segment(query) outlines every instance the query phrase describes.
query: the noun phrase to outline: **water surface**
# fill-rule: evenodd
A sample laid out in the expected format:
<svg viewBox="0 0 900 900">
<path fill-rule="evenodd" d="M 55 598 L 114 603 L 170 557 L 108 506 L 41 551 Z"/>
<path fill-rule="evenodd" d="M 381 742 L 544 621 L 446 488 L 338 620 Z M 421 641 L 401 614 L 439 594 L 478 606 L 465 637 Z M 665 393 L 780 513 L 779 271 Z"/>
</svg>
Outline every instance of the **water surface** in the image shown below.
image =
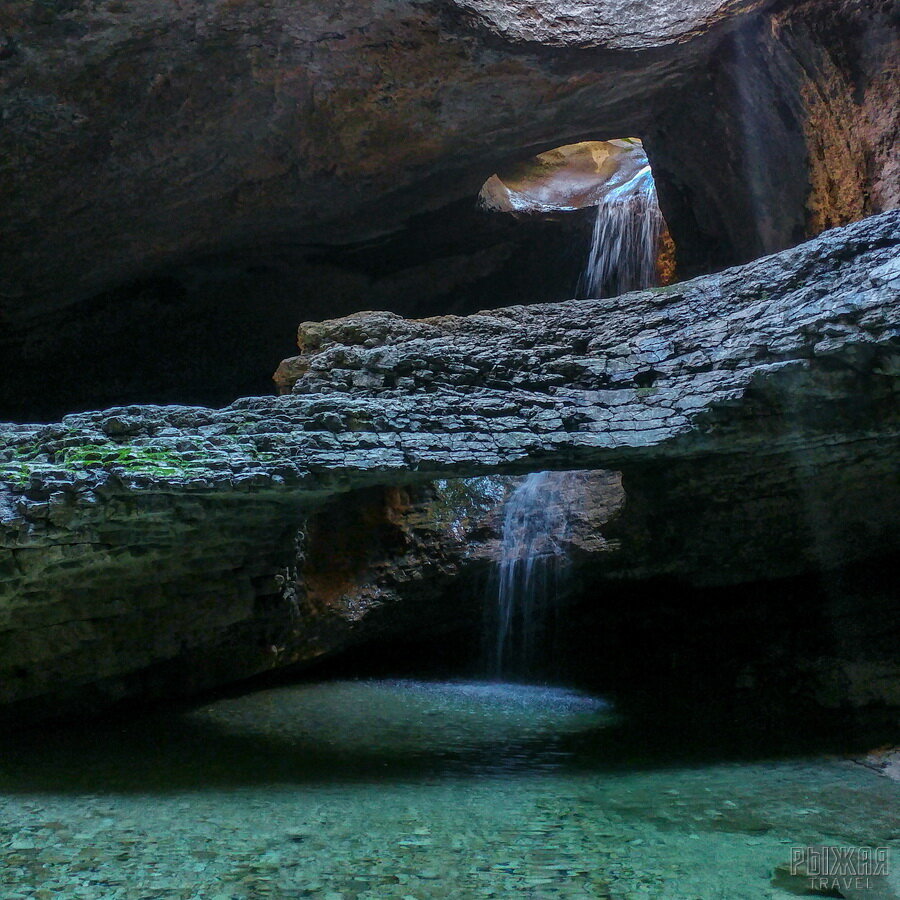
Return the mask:
<svg viewBox="0 0 900 900">
<path fill-rule="evenodd" d="M 900 837 L 900 786 L 840 756 L 783 755 L 779 758 L 702 747 L 629 725 L 602 700 L 562 689 L 486 683 L 379 680 L 299 684 L 211 702 L 185 711 L 148 714 L 102 729 L 52 730 L 6 743 L 0 764 L 0 879 L 2 899 L 29 898 L 252 900 L 259 898 L 578 898 L 706 900 L 753 900 L 796 896 L 771 883 L 775 867 L 789 861 L 792 845 L 895 845 Z"/>
</svg>

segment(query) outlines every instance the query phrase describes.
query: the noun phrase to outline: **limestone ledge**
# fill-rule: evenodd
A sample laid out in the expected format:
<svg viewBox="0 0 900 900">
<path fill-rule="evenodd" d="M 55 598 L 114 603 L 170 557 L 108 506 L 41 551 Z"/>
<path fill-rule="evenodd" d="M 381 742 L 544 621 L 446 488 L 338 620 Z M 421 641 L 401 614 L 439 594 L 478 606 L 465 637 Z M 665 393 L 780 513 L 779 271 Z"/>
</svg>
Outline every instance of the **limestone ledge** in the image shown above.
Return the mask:
<svg viewBox="0 0 900 900">
<path fill-rule="evenodd" d="M 783 575 L 894 552 L 900 521 L 895 464 L 900 432 L 897 398 L 900 213 L 892 211 L 828 233 L 796 248 L 717 275 L 614 299 L 531 306 L 415 322 L 376 312 L 300 327 L 302 355 L 282 365 L 294 387 L 286 396 L 243 399 L 226 408 L 132 407 L 72 415 L 53 425 L 0 425 L 0 703 L 32 713 L 69 706 L 102 706 L 124 696 L 170 696 L 321 656 L 386 628 L 424 627 L 417 613 L 423 571 L 438 579 L 458 571 L 465 540 L 454 536 L 453 564 L 441 534 L 400 541 L 401 563 L 383 559 L 373 581 L 370 559 L 357 559 L 351 578 L 341 569 L 320 574 L 320 603 L 304 574 L 304 523 L 340 493 L 379 486 L 411 486 L 437 478 L 558 468 L 622 471 L 625 500 L 602 549 L 620 578 L 664 573 L 716 584 Z M 401 501 L 385 501 L 384 510 L 395 535 Z M 432 580 L 430 609 L 449 614 Z M 326 552 L 333 542 L 323 526 L 317 545 Z"/>
<path fill-rule="evenodd" d="M 536 469 L 610 467 L 642 459 L 797 448 L 822 439 L 814 421 L 777 437 L 768 426 L 777 414 L 768 395 L 803 389 L 792 401 L 804 405 L 846 402 L 847 397 L 829 395 L 826 382 L 850 371 L 891 382 L 897 372 L 900 212 L 890 212 L 829 232 L 794 249 L 737 268 L 669 287 L 614 298 L 508 308 L 469 316 L 408 321 L 389 313 L 367 313 L 300 328 L 305 354 L 281 365 L 296 374 L 291 396 L 244 399 L 220 410 L 185 407 L 131 407 L 66 416 L 58 425 L 0 425 L 3 540 L 23 525 L 70 528 L 73 520 L 119 495 L 290 492 L 316 498 L 351 488 L 394 481 L 428 480 L 436 476 Z M 894 434 L 895 421 L 867 422 L 867 429 Z M 759 418 L 753 429 L 736 432 L 747 415 Z"/>
</svg>

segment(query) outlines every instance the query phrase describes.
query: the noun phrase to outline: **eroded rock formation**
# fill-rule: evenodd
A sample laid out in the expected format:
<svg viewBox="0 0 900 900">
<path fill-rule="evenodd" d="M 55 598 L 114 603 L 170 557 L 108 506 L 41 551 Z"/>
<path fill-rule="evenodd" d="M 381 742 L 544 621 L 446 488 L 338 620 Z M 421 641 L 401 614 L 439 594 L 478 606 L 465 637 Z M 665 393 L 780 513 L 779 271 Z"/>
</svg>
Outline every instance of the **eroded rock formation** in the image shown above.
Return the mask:
<svg viewBox="0 0 900 900">
<path fill-rule="evenodd" d="M 163 693 L 202 684 L 244 676 L 283 662 L 310 657 L 360 637 L 351 601 L 362 583 L 375 584 L 370 554 L 347 591 L 312 560 L 307 577 L 340 622 L 327 641 L 310 640 L 322 618 L 304 618 L 298 600 L 297 532 L 323 503 L 352 490 L 410 486 L 442 478 L 557 467 L 621 470 L 626 498 L 609 504 L 601 569 L 611 578 L 673 575 L 697 584 L 727 584 L 843 565 L 896 551 L 900 520 L 895 464 L 900 428 L 897 404 L 900 213 L 886 213 L 737 269 L 674 286 L 605 300 L 547 304 L 416 321 L 378 312 L 300 327 L 303 355 L 281 367 L 293 393 L 277 398 L 249 398 L 220 410 L 179 407 L 133 407 L 70 416 L 51 426 L 3 425 L 0 512 L 0 599 L 4 703 L 57 706 L 65 699 Z M 366 533 L 398 535 L 408 528 L 391 515 L 403 494 L 375 494 L 373 519 L 387 523 Z M 405 580 L 394 570 L 369 597 L 375 607 Z M 420 558 L 439 573 L 442 539 Z"/>
<path fill-rule="evenodd" d="M 626 50 L 647 49 L 690 40 L 742 12 L 762 7 L 766 4 L 757 0 L 690 0 L 677 4 L 648 2 L 624 3 L 619 0 L 588 2 L 581 0 L 540 0 L 533 2 L 485 0 L 459 0 L 459 5 L 473 13 L 485 27 L 508 40 L 519 43 L 535 43 L 548 46 L 602 47 Z"/>
<path fill-rule="evenodd" d="M 758 27 L 735 29 L 711 61 L 685 89 L 674 94 L 645 138 L 659 188 L 661 205 L 674 235 L 683 272 L 706 271 L 712 266 L 742 261 L 786 246 L 814 233 L 899 205 L 900 115 L 895 99 L 900 71 L 900 48 L 895 11 L 891 3 L 809 2 L 774 5 Z"/>
</svg>

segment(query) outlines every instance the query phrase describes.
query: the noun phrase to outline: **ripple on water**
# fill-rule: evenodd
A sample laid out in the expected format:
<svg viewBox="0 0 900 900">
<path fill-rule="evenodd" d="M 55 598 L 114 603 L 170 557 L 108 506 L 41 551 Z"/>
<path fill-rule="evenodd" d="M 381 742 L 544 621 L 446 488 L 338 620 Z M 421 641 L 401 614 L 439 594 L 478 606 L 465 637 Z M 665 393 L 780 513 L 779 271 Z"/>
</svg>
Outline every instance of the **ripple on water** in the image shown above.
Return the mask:
<svg viewBox="0 0 900 900">
<path fill-rule="evenodd" d="M 506 742 L 547 738 L 596 728 L 612 720 L 609 703 L 579 692 L 560 688 L 493 682 L 433 682 L 406 680 L 375 680 L 371 681 L 346 681 L 285 687 L 211 704 L 190 714 L 192 720 L 218 726 L 229 732 L 275 735 L 300 742 L 322 741 L 333 747 L 357 749 L 363 740 L 367 747 L 400 750 L 469 749 L 482 746 L 493 747 Z"/>
<path fill-rule="evenodd" d="M 562 746 L 567 737 L 601 728 L 614 720 L 609 704 L 603 700 L 568 689 L 495 682 L 432 682 L 408 680 L 373 680 L 369 681 L 343 681 L 285 687 L 211 704 L 190 714 L 190 722 L 226 735 L 264 738 L 296 752 L 298 763 L 312 769 L 343 760 L 345 773 L 401 769 L 406 777 L 481 773 L 502 775 L 512 770 L 543 772 L 563 764 L 572 754 Z"/>
</svg>

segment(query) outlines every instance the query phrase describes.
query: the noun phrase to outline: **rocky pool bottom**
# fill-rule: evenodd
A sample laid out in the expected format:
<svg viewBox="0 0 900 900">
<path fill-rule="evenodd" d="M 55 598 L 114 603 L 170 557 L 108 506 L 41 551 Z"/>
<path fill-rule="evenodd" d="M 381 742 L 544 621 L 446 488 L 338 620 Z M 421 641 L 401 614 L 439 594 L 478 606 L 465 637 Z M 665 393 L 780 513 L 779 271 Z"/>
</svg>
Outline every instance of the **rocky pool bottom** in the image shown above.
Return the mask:
<svg viewBox="0 0 900 900">
<path fill-rule="evenodd" d="M 3 899 L 190 900 L 445 898 L 666 898 L 672 900 L 755 900 L 795 897 L 804 885 L 783 872 L 795 846 L 890 847 L 892 875 L 849 897 L 900 897 L 900 785 L 838 753 L 741 750 L 629 722 L 602 700 L 564 689 L 521 685 L 384 679 L 309 683 L 271 688 L 182 710 L 155 711 L 101 726 L 47 730 L 4 741 L 0 765 L 0 893 Z"/>
</svg>

